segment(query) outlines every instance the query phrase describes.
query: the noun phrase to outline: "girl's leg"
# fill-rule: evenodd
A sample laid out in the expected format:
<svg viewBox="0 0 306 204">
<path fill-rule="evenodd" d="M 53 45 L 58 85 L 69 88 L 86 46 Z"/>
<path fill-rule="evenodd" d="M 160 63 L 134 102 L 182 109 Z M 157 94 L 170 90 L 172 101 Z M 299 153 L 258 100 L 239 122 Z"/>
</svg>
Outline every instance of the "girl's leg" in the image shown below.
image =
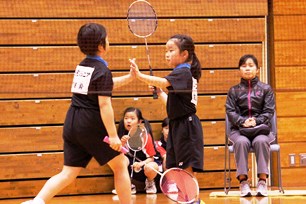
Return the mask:
<svg viewBox="0 0 306 204">
<path fill-rule="evenodd" d="M 41 199 L 47 202 L 58 193 L 67 186 L 73 182 L 79 173 L 81 171 L 82 167 L 76 167 L 64 166 L 61 172 L 58 174 L 52 177 L 46 182 L 44 186 L 41 190 L 36 197 Z"/>
<path fill-rule="evenodd" d="M 121 204 L 132 204 L 131 193 L 131 182 L 130 177 L 128 172 L 128 168 L 129 162 L 127 158 L 124 154 L 120 154 L 107 163 L 108 164 L 112 170 L 114 174 L 114 176 L 115 188 L 119 198 Z"/>
<path fill-rule="evenodd" d="M 145 185 L 146 193 L 150 194 L 154 194 L 158 191 L 157 190 L 155 183 L 155 180 L 154 180 L 157 175 L 158 168 L 158 164 L 155 162 L 148 162 L 144 167 L 144 173 L 146 177 Z M 152 170 L 155 169 L 156 171 Z"/>
<path fill-rule="evenodd" d="M 157 175 L 158 168 L 158 164 L 155 162 L 150 162 L 144 166 L 144 172 L 148 180 L 150 181 L 154 180 L 154 179 Z M 153 170 L 154 168 L 156 171 Z"/>
</svg>

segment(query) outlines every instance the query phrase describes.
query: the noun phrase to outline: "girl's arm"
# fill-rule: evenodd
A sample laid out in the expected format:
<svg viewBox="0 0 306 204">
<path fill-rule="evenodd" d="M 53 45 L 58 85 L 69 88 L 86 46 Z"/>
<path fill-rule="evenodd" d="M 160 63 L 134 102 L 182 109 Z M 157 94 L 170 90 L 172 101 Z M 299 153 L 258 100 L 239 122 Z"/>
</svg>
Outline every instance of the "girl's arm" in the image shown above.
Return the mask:
<svg viewBox="0 0 306 204">
<path fill-rule="evenodd" d="M 129 74 L 118 77 L 113 77 L 114 86 L 112 87 L 115 89 L 122 86 L 127 84 L 132 81 L 134 77 L 133 76 L 131 73 L 131 71 Z"/>
<path fill-rule="evenodd" d="M 106 129 L 109 137 L 110 143 L 110 147 L 117 151 L 120 151 L 121 149 L 122 144 L 120 139 L 119 139 L 114 121 L 114 114 L 111 102 L 111 97 L 107 96 L 99 96 L 98 98 L 101 118 Z"/>
<path fill-rule="evenodd" d="M 130 59 L 131 66 L 130 64 L 130 66 L 131 68 L 135 74 L 137 78 L 149 85 L 155 86 L 160 88 L 164 88 L 164 89 L 169 86 L 171 86 L 171 85 L 167 79 L 155 76 L 152 76 L 144 74 L 140 72 L 137 65 L 135 61 L 135 59 Z"/>
</svg>

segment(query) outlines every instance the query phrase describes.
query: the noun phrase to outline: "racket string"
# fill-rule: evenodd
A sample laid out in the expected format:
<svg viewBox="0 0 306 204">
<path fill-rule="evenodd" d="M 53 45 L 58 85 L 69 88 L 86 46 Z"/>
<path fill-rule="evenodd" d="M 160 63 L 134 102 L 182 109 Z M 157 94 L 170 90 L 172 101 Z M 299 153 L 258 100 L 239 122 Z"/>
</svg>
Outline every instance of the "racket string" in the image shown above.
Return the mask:
<svg viewBox="0 0 306 204">
<path fill-rule="evenodd" d="M 142 37 L 147 37 L 154 33 L 157 27 L 157 17 L 155 12 L 152 6 L 148 3 L 143 1 L 139 1 L 132 4 L 129 9 L 127 18 L 130 31 L 137 36 Z"/>
</svg>

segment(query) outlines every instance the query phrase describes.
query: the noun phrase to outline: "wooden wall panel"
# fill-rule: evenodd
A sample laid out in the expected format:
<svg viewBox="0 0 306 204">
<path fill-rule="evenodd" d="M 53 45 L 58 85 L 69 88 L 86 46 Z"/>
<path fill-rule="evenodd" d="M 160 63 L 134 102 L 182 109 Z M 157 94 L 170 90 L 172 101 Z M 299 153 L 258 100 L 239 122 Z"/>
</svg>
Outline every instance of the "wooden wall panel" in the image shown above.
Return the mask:
<svg viewBox="0 0 306 204">
<path fill-rule="evenodd" d="M 300 77 L 306 75 L 306 65 L 302 66 L 292 66 L 280 67 L 282 66 L 277 67 L 277 68 L 275 72 L 275 77 L 277 78 L 275 86 L 276 91 L 282 91 L 282 92 L 286 91 L 290 92 L 291 91 L 306 91 L 306 82 L 304 78 Z M 291 79 L 293 80 L 287 80 L 289 79 L 287 78 Z M 291 93 L 287 93 L 288 95 Z"/>
<path fill-rule="evenodd" d="M 289 67 L 296 66 L 304 66 L 305 68 L 306 62 L 306 52 L 304 51 L 306 46 L 306 41 L 277 41 L 279 42 L 275 42 L 274 47 L 275 45 L 275 64 L 277 67 L 286 66 L 291 66 Z"/>
<path fill-rule="evenodd" d="M 304 166 L 300 165 L 300 158 L 299 154 L 306 154 L 306 149 L 305 147 L 306 143 L 304 140 L 303 142 L 299 142 L 289 143 L 290 142 L 280 144 L 281 160 L 281 167 L 284 168 L 305 168 Z M 290 166 L 289 159 L 289 154 L 295 154 L 295 159 L 296 163 L 294 166 Z M 294 145 L 294 148 L 291 147 Z"/>
<path fill-rule="evenodd" d="M 0 180 L 34 179 L 44 178 L 48 178 L 60 172 L 62 168 L 63 164 L 63 152 L 51 152 L 49 153 L 38 153 L 16 154 L 4 154 L 0 155 L 0 163 L 2 167 L 0 171 Z M 214 171 L 219 170 L 219 171 L 224 169 L 224 146 L 215 146 L 211 147 L 204 147 L 204 171 Z M 102 176 L 113 175 L 113 173 L 107 165 L 101 167 L 93 158 L 86 169 L 81 170 L 80 176 Z M 231 160 L 234 161 L 234 156 L 235 155 L 231 154 Z M 233 164 L 231 168 L 236 168 Z"/>
<path fill-rule="evenodd" d="M 305 127 L 306 121 L 306 117 L 302 116 L 303 117 L 289 117 L 291 118 L 285 117 L 278 117 L 277 121 L 278 123 L 278 139 L 280 143 L 287 142 L 291 143 L 296 143 L 306 141 L 306 125 Z"/>
<path fill-rule="evenodd" d="M 72 96 L 71 89 L 71 85 L 73 77 L 73 73 L 43 73 L 39 74 L 4 74 L 0 75 L 0 80 L 4 85 L 0 87 L 0 98 L 4 99 L 5 98 L 53 98 L 70 97 Z M 198 94 L 226 93 L 233 84 L 239 83 L 239 74 L 237 70 L 202 70 L 202 77 L 198 85 Z M 126 85 L 113 90 L 113 96 L 138 96 L 151 95 L 148 85 L 138 80 L 135 80 L 127 85 Z M 164 77 L 170 73 L 170 71 L 158 71 L 153 73 L 156 76 Z M 126 75 L 129 72 L 118 72 L 113 74 L 114 77 Z M 150 72 L 142 72 L 148 74 Z"/>
<path fill-rule="evenodd" d="M 74 46 L 43 46 L 33 47 L 23 46 L 21 47 L 0 47 L 0 56 L 2 60 L 0 62 L 0 72 L 18 73 L 19 72 L 47 72 L 56 71 L 61 72 L 65 71 L 73 72 L 77 64 L 84 58 L 84 54 L 80 52 L 78 47 Z M 203 69 L 234 68 L 238 67 L 238 60 L 244 53 L 254 53 L 258 58 L 259 62 L 262 66 L 262 57 L 261 53 L 263 48 L 261 43 L 255 43 L 253 44 L 208 44 L 210 45 L 200 44 L 196 45 L 196 52 Z M 129 70 L 129 64 L 128 59 L 136 57 L 139 67 L 143 70 L 148 68 L 148 63 L 144 45 L 132 45 L 130 46 L 111 46 L 109 51 L 105 58 L 105 59 L 109 64 L 109 68 L 113 71 Z M 151 64 L 154 70 L 165 69 L 169 69 L 169 68 L 165 60 L 165 45 L 149 45 Z"/>
<path fill-rule="evenodd" d="M 16 1 L 0 1 L 0 7 L 5 8 L 7 7 L 11 9 L 5 9 L 1 12 L 0 17 L 5 18 L 17 17 L 34 18 L 44 17 L 47 18 L 72 18 L 89 17 L 102 18 L 109 17 L 126 18 L 126 13 L 129 6 L 134 0 L 109 1 L 97 2 L 93 2 L 89 1 L 81 2 L 77 0 L 63 1 L 59 0 L 55 0 L 51 2 L 46 0 L 26 0 L 22 5 L 17 3 Z M 175 0 L 169 0 L 166 2 L 162 0 L 155 0 L 150 2 L 156 11 L 158 17 L 177 17 L 178 15 L 182 17 L 201 16 L 262 16 L 267 15 L 267 4 L 266 0 L 257 0 L 257 2 L 240 0 L 229 0 L 215 1 L 205 0 L 197 1 Z M 244 8 L 255 7 L 257 9 L 247 10 Z"/>
<path fill-rule="evenodd" d="M 133 35 L 127 28 L 126 20 L 121 19 L 109 20 L 99 20 L 94 19 L 90 20 L 23 20 L 23 24 L 16 20 L 0 20 L 0 31 L 2 34 L 0 40 L 0 44 L 5 45 L 53 45 L 58 44 L 67 45 L 71 44 L 75 45 L 77 33 L 80 27 L 84 24 L 90 22 L 102 23 L 108 30 L 108 34 L 110 43 L 121 44 L 140 43 L 144 44 L 144 40 Z M 161 19 L 158 23 L 159 26 L 156 32 L 148 38 L 148 42 L 161 43 L 166 43 L 167 39 L 174 34 L 181 33 L 187 34 L 191 36 L 195 42 L 260 42 L 264 41 L 264 26 L 265 22 L 263 18 L 252 18 L 228 19 L 215 19 L 211 20 L 203 19 L 179 19 L 173 20 Z M 33 33 L 35 33 L 35 37 L 33 37 Z M 253 29 L 255 27 L 258 29 Z"/>
<path fill-rule="evenodd" d="M 306 14 L 306 5 L 304 0 L 296 0 L 292 1 L 280 0 L 273 0 L 273 11 L 274 15 L 295 15 Z"/>
<path fill-rule="evenodd" d="M 110 193 L 114 188 L 114 184 L 113 177 L 86 177 L 84 178 L 78 178 L 71 184 L 61 191 L 58 195 L 70 195 L 85 194 Z M 43 186 L 47 179 L 41 179 L 39 180 L 25 180 L 23 181 L 19 180 L 13 181 L 1 182 L 0 189 L 0 199 L 9 198 L 32 197 L 38 193 Z"/>
<path fill-rule="evenodd" d="M 0 117 L 0 125 L 4 126 L 11 125 L 22 125 L 53 124 L 63 124 L 66 113 L 70 104 L 70 99 L 59 99 L 55 100 L 49 99 L 51 100 L 30 100 L 0 101 L 0 112 L 7 117 Z M 153 100 L 152 97 L 133 97 L 129 98 L 113 98 L 113 107 L 115 111 L 115 115 L 116 121 L 119 121 L 122 117 L 124 109 L 132 105 L 140 108 L 148 120 L 160 120 L 166 117 L 166 106 L 159 100 Z M 224 107 L 226 96 L 219 95 L 217 96 L 200 96 L 198 102 L 199 106 L 196 114 L 202 119 L 224 119 Z M 151 107 L 149 109 L 145 107 Z"/>
<path fill-rule="evenodd" d="M 15 180 L 19 179 L 48 178 L 58 173 L 62 170 L 63 164 L 63 152 L 53 152 L 51 153 L 37 153 L 21 154 L 17 154 L 1 155 L 0 163 L 3 167 L 0 171 L 0 180 Z M 80 176 L 90 176 L 113 175 L 112 170 L 105 164 L 102 168 L 97 161 L 93 159 L 86 168 L 81 171 Z"/>
<path fill-rule="evenodd" d="M 305 113 L 306 107 L 306 92 L 277 92 L 276 95 L 276 99 L 277 111 L 278 117 L 305 117 L 306 115 L 306 111 Z"/>
<path fill-rule="evenodd" d="M 32 127 L 0 128 L 0 152 L 3 153 L 26 152 L 31 152 L 54 151 L 63 150 L 62 133 L 62 126 L 39 126 L 37 127 Z M 15 145 L 11 145 L 13 140 Z"/>
<path fill-rule="evenodd" d="M 63 151 L 62 130 L 62 124 L 57 126 L 48 126 L 26 127 L 18 127 L 0 128 L 0 153 L 36 152 Z M 224 144 L 225 138 L 224 128 L 225 122 L 223 121 L 202 121 L 203 133 L 203 139 L 205 145 L 220 145 Z M 160 139 L 161 129 L 161 122 L 152 122 L 151 124 L 153 131 L 153 135 L 156 141 Z M 12 141 L 14 141 L 14 145 L 11 145 Z"/>
<path fill-rule="evenodd" d="M 296 16 L 298 15 L 291 15 L 289 16 L 274 16 L 274 31 L 275 29 L 274 36 L 274 40 L 277 41 L 282 41 L 287 40 L 291 41 L 304 40 L 306 39 L 305 27 L 306 21 L 306 15 Z"/>
<path fill-rule="evenodd" d="M 82 177 L 77 179 L 73 183 L 61 191 L 58 195 L 68 195 L 85 194 L 110 193 L 112 189 L 114 189 L 113 181 L 113 177 Z M 40 180 L 26 180 L 22 181 L 18 180 L 14 181 L 1 182 L 0 189 L 0 199 L 8 198 L 29 197 L 33 197 L 42 187 L 46 181 L 44 178 Z M 223 188 L 223 172 L 205 172 L 203 173 L 198 173 L 197 177 L 200 189 L 211 188 Z M 235 173 L 233 170 L 232 175 L 232 186 L 236 188 L 239 184 L 235 178 Z"/>
<path fill-rule="evenodd" d="M 305 29 L 306 17 L 306 2 L 302 0 L 292 1 L 280 0 L 270 1 L 273 8 L 273 44 L 274 58 L 273 64 L 276 66 L 272 68 L 275 74 L 274 78 L 275 84 L 278 119 L 279 139 L 281 150 L 282 171 L 283 185 L 293 187 L 306 186 L 305 177 L 305 167 L 297 165 L 293 167 L 289 165 L 289 154 L 296 153 L 296 161 L 299 162 L 298 154 L 304 152 L 306 140 L 305 133 L 305 123 L 304 119 L 306 115 L 306 107 L 304 106 L 306 97 L 306 84 L 304 79 L 306 62 L 305 57 L 306 27 Z M 301 178 L 297 180 L 292 177 L 293 176 Z"/>
</svg>

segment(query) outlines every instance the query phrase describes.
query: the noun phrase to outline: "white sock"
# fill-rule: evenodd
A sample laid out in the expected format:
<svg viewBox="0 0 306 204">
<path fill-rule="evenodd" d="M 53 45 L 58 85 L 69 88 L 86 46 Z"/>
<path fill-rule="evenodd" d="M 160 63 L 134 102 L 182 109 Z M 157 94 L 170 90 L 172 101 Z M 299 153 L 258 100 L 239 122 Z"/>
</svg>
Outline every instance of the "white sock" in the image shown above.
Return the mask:
<svg viewBox="0 0 306 204">
<path fill-rule="evenodd" d="M 44 200 L 40 198 L 36 197 L 35 197 L 33 201 L 33 204 L 45 204 Z"/>
</svg>

